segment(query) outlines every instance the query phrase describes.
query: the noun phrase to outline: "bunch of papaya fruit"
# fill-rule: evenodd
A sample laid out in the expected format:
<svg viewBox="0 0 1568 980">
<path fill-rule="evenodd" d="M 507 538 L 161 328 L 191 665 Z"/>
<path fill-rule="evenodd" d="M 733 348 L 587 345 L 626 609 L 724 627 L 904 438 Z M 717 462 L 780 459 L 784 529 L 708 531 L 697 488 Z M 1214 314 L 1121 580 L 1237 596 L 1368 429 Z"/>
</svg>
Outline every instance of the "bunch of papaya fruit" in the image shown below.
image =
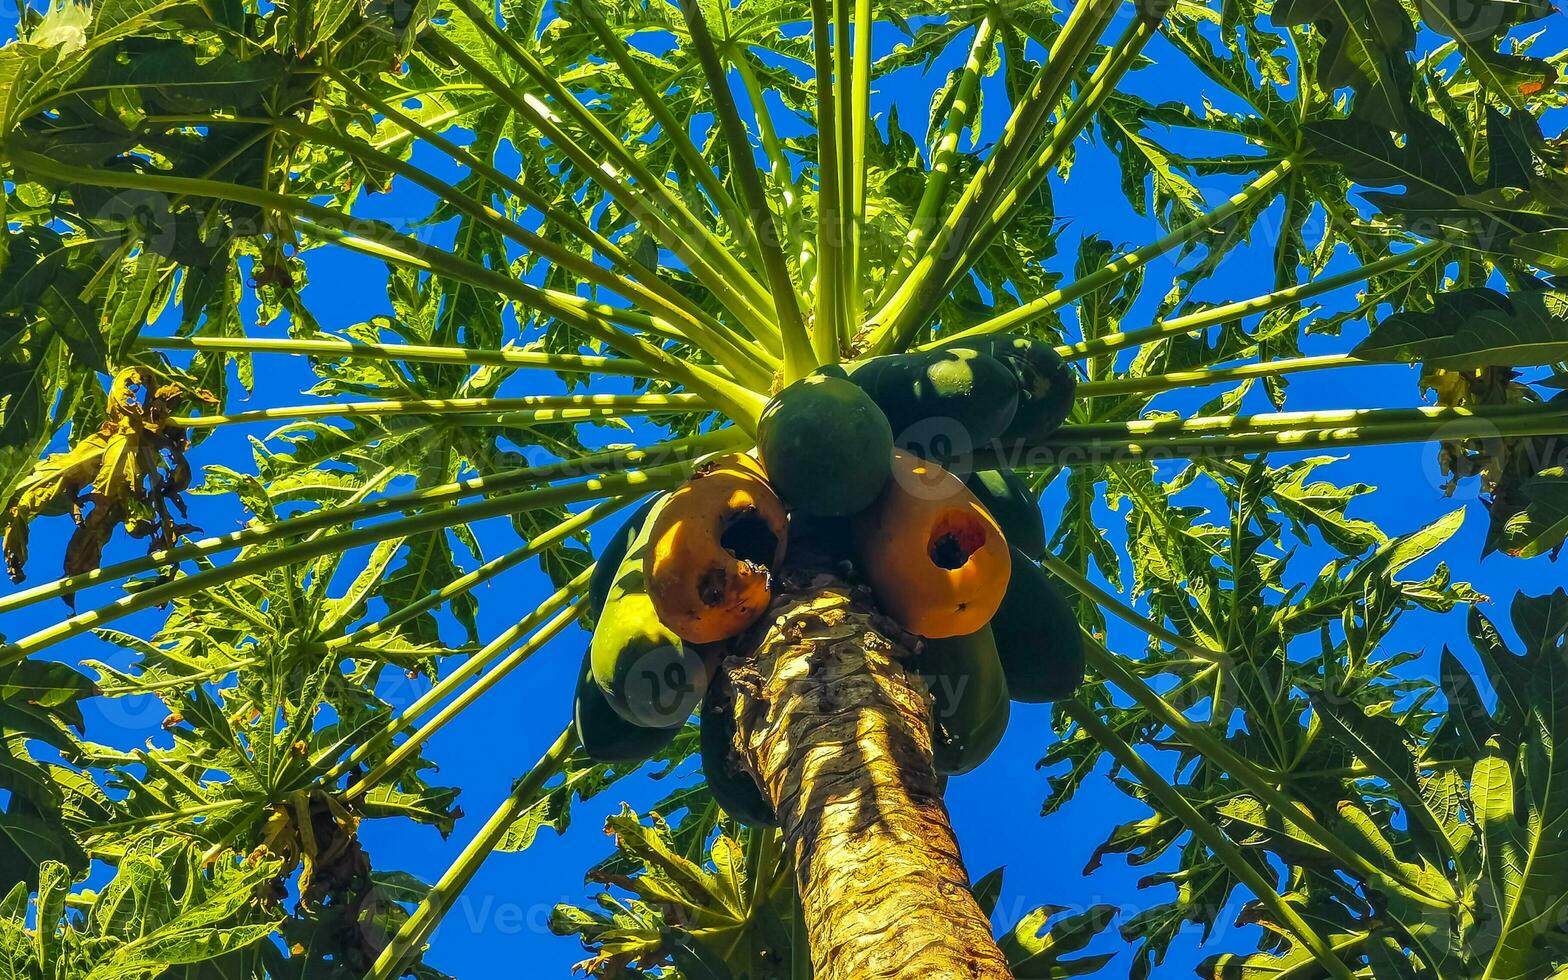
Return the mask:
<svg viewBox="0 0 1568 980">
<path fill-rule="evenodd" d="M 682 486 L 646 501 L 606 544 L 588 588 L 587 606 L 595 626 L 575 691 L 574 720 L 588 756 L 613 764 L 640 761 L 660 751 L 699 708 L 704 772 L 720 805 L 743 823 L 768 824 L 773 814 L 752 779 L 730 763 L 731 724 L 716 667 L 732 641 L 764 616 L 785 563 L 835 568 L 868 586 L 880 610 L 918 640 L 908 666 L 922 676 L 932 694 L 932 731 L 939 773 L 967 773 L 991 754 L 1007 725 L 1010 701 L 1043 702 L 1071 696 L 1084 677 L 1081 637 L 1072 607 L 1037 561 L 1047 548 L 1043 517 L 1029 487 L 1011 469 L 967 470 L 969 450 L 1002 441 L 1038 438 L 1059 428 L 1072 407 L 1075 376 L 1048 344 L 1029 338 L 999 338 L 825 367 L 779 391 L 760 416 L 756 451 L 709 458 Z"/>
</svg>

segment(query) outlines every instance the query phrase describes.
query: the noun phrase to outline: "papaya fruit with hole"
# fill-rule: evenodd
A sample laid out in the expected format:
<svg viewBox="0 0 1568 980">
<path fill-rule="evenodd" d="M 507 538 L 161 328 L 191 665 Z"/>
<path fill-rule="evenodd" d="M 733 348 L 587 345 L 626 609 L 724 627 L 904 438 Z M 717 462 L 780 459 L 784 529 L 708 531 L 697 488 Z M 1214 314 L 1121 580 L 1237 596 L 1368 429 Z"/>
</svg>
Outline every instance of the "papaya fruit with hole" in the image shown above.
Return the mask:
<svg viewBox="0 0 1568 980">
<path fill-rule="evenodd" d="M 1010 716 L 1010 698 L 1006 679 L 991 628 L 987 626 L 967 635 L 927 640 L 913 664 L 932 694 L 933 748 L 937 773 L 956 776 L 973 770 L 990 756 L 1001 740 Z"/>
<path fill-rule="evenodd" d="M 1047 437 L 1057 431 L 1072 412 L 1078 379 L 1071 365 L 1060 356 L 1051 344 L 1039 339 L 1015 335 L 1000 335 L 954 341 L 953 346 L 977 350 L 1002 363 L 1014 377 L 1018 390 L 1017 408 L 1010 422 L 1000 434 L 1004 441 Z"/>
<path fill-rule="evenodd" d="M 722 697 L 718 684 L 710 688 L 701 713 L 699 743 L 701 768 L 711 794 L 724 812 L 747 827 L 778 827 L 776 813 L 749 772 L 734 765 L 732 751 L 734 728 L 728 697 Z"/>
<path fill-rule="evenodd" d="M 989 622 L 1006 592 L 1011 563 L 1008 545 L 998 524 L 959 479 L 936 464 L 895 449 L 892 476 L 875 502 L 853 520 L 851 531 L 856 564 L 884 612 L 910 632 L 930 639 L 974 634 Z"/>
<path fill-rule="evenodd" d="M 1049 573 L 1016 549 L 1012 560 L 1012 577 L 991 625 L 1012 698 L 1023 702 L 1040 703 L 1071 697 L 1084 682 L 1085 660 L 1082 632 L 1073 608 Z"/>
<path fill-rule="evenodd" d="M 633 724 L 614 709 L 596 683 L 593 675 L 590 655 L 585 653 L 574 692 L 573 723 L 585 754 L 594 762 L 626 764 L 639 763 L 650 758 L 670 743 L 684 725 L 678 724 L 663 728 L 651 728 Z"/>
<path fill-rule="evenodd" d="M 743 453 L 733 453 L 703 463 L 684 484 L 672 491 L 650 521 L 650 550 L 648 592 L 660 621 L 686 641 L 699 644 L 718 642 L 740 634 L 765 612 L 771 600 L 773 571 L 782 563 L 787 545 L 787 514 L 783 503 L 772 488 L 759 461 Z"/>
<path fill-rule="evenodd" d="M 965 484 L 1000 526 L 1008 543 L 1032 559 L 1037 558 L 1044 552 L 1046 545 L 1044 521 L 1036 496 L 1019 476 L 1010 469 L 1003 469 L 975 471 L 965 480 Z"/>
<path fill-rule="evenodd" d="M 761 414 L 757 430 L 758 454 L 773 488 L 794 511 L 821 516 L 847 516 L 863 509 L 875 498 L 889 477 L 893 435 L 888 419 L 864 389 L 845 379 L 815 373 L 796 381 L 774 396 Z"/>
<path fill-rule="evenodd" d="M 896 447 L 950 467 L 967 458 L 972 449 L 1001 436 L 1011 423 L 1018 404 L 1018 383 L 1012 371 L 995 358 L 968 346 L 955 346 L 941 349 L 880 356 L 846 365 L 850 380 L 866 392 L 887 417 Z"/>
<path fill-rule="evenodd" d="M 587 607 L 592 620 L 596 621 L 602 612 L 612 583 L 632 540 L 641 529 L 649 513 L 663 494 L 655 494 L 644 501 L 609 538 L 599 556 L 589 582 L 586 594 Z"/>
<path fill-rule="evenodd" d="M 650 728 L 667 728 L 684 722 L 700 702 L 707 687 L 708 673 L 701 654 L 661 621 L 649 593 L 653 524 L 671 499 L 666 496 L 655 505 L 643 527 L 631 541 L 606 598 L 604 609 L 594 628 L 590 649 L 591 665 L 595 681 L 614 710 L 628 722 Z"/>
</svg>

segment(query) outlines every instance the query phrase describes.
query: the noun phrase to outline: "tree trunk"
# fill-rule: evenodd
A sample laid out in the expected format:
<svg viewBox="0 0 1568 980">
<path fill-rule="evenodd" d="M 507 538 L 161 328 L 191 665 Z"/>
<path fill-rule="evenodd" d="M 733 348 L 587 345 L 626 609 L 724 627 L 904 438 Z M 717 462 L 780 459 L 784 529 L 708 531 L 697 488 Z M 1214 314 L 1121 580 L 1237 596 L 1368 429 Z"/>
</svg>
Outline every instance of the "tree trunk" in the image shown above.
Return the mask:
<svg viewBox="0 0 1568 980">
<path fill-rule="evenodd" d="M 870 609 L 864 593 L 829 575 L 788 572 L 768 615 L 740 645 L 747 653 L 724 661 L 734 689 L 735 754 L 773 804 L 793 860 L 816 980 L 878 980 L 896 978 L 1011 978 L 1007 963 L 991 936 L 990 925 L 972 895 L 933 766 L 929 698 L 924 682 L 901 663 L 909 651 L 900 630 Z"/>
</svg>

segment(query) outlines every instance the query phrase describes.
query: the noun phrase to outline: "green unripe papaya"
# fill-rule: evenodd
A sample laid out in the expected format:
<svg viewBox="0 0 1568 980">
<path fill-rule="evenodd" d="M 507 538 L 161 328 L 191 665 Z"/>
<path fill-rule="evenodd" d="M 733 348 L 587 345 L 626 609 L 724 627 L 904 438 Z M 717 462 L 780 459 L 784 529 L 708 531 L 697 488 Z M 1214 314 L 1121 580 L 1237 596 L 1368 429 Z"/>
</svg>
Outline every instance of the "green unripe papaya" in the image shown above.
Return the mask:
<svg viewBox="0 0 1568 980">
<path fill-rule="evenodd" d="M 1010 370 L 1018 384 L 1019 395 L 1016 413 L 1001 436 L 1004 440 L 1047 437 L 1058 430 L 1072 411 L 1078 378 L 1071 366 L 1057 353 L 1052 345 L 1039 339 L 1012 335 L 1000 335 L 955 341 L 954 345 L 978 350 L 1001 362 Z"/>
<path fill-rule="evenodd" d="M 1020 477 L 1010 469 L 976 471 L 967 478 L 966 485 L 996 521 L 1008 543 L 1032 559 L 1037 558 L 1045 551 L 1046 543 L 1044 522 L 1037 498 Z"/>
<path fill-rule="evenodd" d="M 1071 697 L 1083 682 L 1085 665 L 1082 633 L 1073 608 L 1047 572 L 1014 548 L 1011 576 L 1003 601 L 990 622 L 1012 698 L 1023 702 L 1040 703 Z"/>
<path fill-rule="evenodd" d="M 971 634 L 951 638 L 927 640 L 915 665 L 933 695 L 933 746 L 937 773 L 957 775 L 968 772 L 980 765 L 998 745 L 1009 721 L 1010 707 L 1007 683 L 990 626 Z"/>
<path fill-rule="evenodd" d="M 878 496 L 890 475 L 893 435 L 888 419 L 864 390 L 847 380 L 821 374 L 804 377 L 779 392 L 762 411 L 757 432 L 759 457 L 774 489 L 794 510 L 820 516 L 847 516 L 863 510 Z"/>
<path fill-rule="evenodd" d="M 651 510 L 642 527 L 634 537 L 612 583 L 589 646 L 594 679 L 611 706 L 629 723 L 661 729 L 683 723 L 701 701 L 707 687 L 707 672 L 701 655 L 660 622 L 647 589 L 647 566 L 651 543 L 651 533 L 664 498 Z"/>
<path fill-rule="evenodd" d="M 730 761 L 730 752 L 735 730 L 728 705 L 720 703 L 711 688 L 700 718 L 700 754 L 702 771 L 713 798 L 725 812 L 742 824 L 755 827 L 778 827 L 778 821 L 773 808 L 748 772 L 735 768 Z"/>
<path fill-rule="evenodd" d="M 967 456 L 971 449 L 999 437 L 1011 423 L 1018 404 L 1018 383 L 1011 370 L 996 359 L 970 347 L 956 346 L 949 348 L 875 357 L 846 365 L 851 380 L 867 392 L 888 419 L 896 446 L 947 467 Z"/>
<path fill-rule="evenodd" d="M 597 621 L 603 610 L 611 586 L 632 540 L 641 529 L 649 513 L 663 494 L 658 494 L 650 497 L 637 508 L 607 541 L 590 578 L 586 595 L 587 606 L 593 620 Z"/>
<path fill-rule="evenodd" d="M 590 656 L 585 653 L 574 693 L 573 721 L 581 744 L 587 756 L 597 763 L 639 763 L 651 757 L 671 742 L 683 726 L 678 724 L 668 728 L 649 728 L 629 723 L 612 707 L 595 681 L 592 673 Z"/>
</svg>

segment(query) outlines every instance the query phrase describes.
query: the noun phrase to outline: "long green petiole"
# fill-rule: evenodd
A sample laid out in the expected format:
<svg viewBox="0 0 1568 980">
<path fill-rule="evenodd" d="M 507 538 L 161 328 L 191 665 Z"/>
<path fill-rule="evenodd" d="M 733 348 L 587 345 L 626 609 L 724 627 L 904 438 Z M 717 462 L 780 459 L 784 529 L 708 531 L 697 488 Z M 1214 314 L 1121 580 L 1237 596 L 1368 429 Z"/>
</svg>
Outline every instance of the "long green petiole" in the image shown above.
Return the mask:
<svg viewBox="0 0 1568 980">
<path fill-rule="evenodd" d="M 1445 242 L 1433 241 L 1344 272 L 1306 283 L 1281 289 L 1259 297 L 1225 304 L 1178 317 L 1138 330 L 1107 334 L 1075 344 L 1058 347 L 1056 351 L 1064 357 L 1079 358 L 1116 352 L 1199 330 L 1221 323 L 1293 305 L 1311 298 L 1432 257 L 1450 246 Z"/>
<path fill-rule="evenodd" d="M 469 572 L 455 578 L 425 596 L 326 643 L 328 649 L 342 649 L 363 644 L 465 593 L 559 544 L 588 527 L 618 512 L 637 500 L 638 496 L 623 496 L 602 501 L 562 521 L 554 527 L 537 535 L 524 545 L 486 562 Z"/>
<path fill-rule="evenodd" d="M 959 148 L 963 132 L 970 127 L 979 104 L 978 96 L 981 73 L 992 56 L 996 27 L 992 18 L 986 17 L 980 22 L 961 73 L 954 97 L 945 114 L 941 131 L 930 152 L 930 166 L 920 200 L 886 284 L 887 289 L 896 286 L 914 265 L 946 201 L 954 170 L 959 158 Z"/>
<path fill-rule="evenodd" d="M 470 657 L 356 746 L 323 776 L 323 783 L 330 783 L 359 766 L 399 735 L 412 728 L 415 720 L 458 690 L 471 679 L 483 673 L 500 654 L 513 644 L 530 635 L 542 643 L 560 632 L 565 624 L 557 625 L 551 619 L 571 605 L 584 589 L 590 569 L 554 593 Z M 358 796 L 378 784 L 380 776 L 407 757 L 405 751 L 395 763 L 390 758 L 376 767 L 384 772 L 365 774 L 348 791 Z M 322 763 L 342 746 L 330 746 L 322 751 L 317 761 Z"/>
<path fill-rule="evenodd" d="M 771 358 L 760 356 L 758 349 L 703 310 L 665 280 L 640 265 L 630 269 L 607 268 L 549 238 L 529 230 L 482 201 L 476 200 L 421 168 L 372 149 L 350 138 L 286 119 L 276 123 L 287 131 L 298 131 L 311 138 L 365 158 L 415 183 L 518 245 L 587 281 L 622 296 L 631 304 L 669 321 L 682 335 L 704 349 L 720 363 L 754 386 L 769 378 L 774 367 Z"/>
<path fill-rule="evenodd" d="M 1355 976 L 1340 957 L 1278 892 L 1276 886 L 1268 881 L 1236 844 L 1198 810 L 1089 708 L 1076 701 L 1059 701 L 1056 706 L 1067 717 L 1082 727 L 1087 734 L 1139 780 L 1140 784 L 1199 839 L 1232 874 L 1247 887 L 1281 924 L 1311 953 L 1321 969 L 1339 980 L 1354 980 Z"/>
<path fill-rule="evenodd" d="M 651 288 L 667 287 L 657 272 L 646 267 L 573 213 L 562 210 L 548 198 L 479 158 L 464 147 L 458 146 L 397 108 L 362 88 L 340 70 L 329 68 L 328 73 L 350 95 L 379 112 L 405 130 L 484 176 L 542 214 L 545 218 L 607 258 L 618 270 Z M 773 359 L 781 353 L 776 330 L 765 330 L 758 336 Z M 768 327 L 766 321 L 756 321 L 752 326 Z"/>
<path fill-rule="evenodd" d="M 1113 425 L 1068 425 L 1049 438 L 976 455 L 979 463 L 999 463 L 1021 469 L 1077 465 L 1100 465 L 1126 461 L 1206 457 L 1219 459 L 1273 451 L 1301 451 L 1340 446 L 1364 446 L 1480 438 L 1568 435 L 1568 410 L 1529 404 L 1517 407 L 1501 406 L 1472 410 L 1445 408 L 1261 415 L 1222 420 L 1198 419 L 1200 430 L 1183 432 L 1181 420 Z M 1150 431 L 1148 427 L 1159 427 L 1168 431 Z M 1252 432 L 1242 419 L 1252 422 Z"/>
<path fill-rule="evenodd" d="M 1074 441 L 1098 437 L 1117 438 L 1138 436 L 1173 437 L 1215 433 L 1236 435 L 1324 429 L 1361 428 L 1387 425 L 1465 423 L 1481 420 L 1542 419 L 1568 420 L 1568 407 L 1523 403 L 1471 408 L 1421 407 L 1398 409 L 1354 409 L 1264 413 L 1247 415 L 1157 419 L 1142 419 L 1133 421 L 1078 424 L 1063 427 L 1059 432 L 1069 432 Z"/>
<path fill-rule="evenodd" d="M 1166 253 L 1195 241 L 1224 221 L 1268 198 L 1294 169 L 1294 162 L 1287 157 L 1258 177 L 1220 206 L 1174 229 L 1154 242 L 1116 258 L 1092 274 L 943 340 L 981 336 L 1013 329 L 1075 301 L 1088 293 L 1114 283 Z"/>
<path fill-rule="evenodd" d="M 1224 653 L 1191 641 L 1142 615 L 1114 594 L 1098 586 L 1059 558 L 1047 551 L 1040 558 L 1040 565 L 1061 581 L 1125 622 L 1185 653 L 1211 663 L 1221 662 L 1226 658 Z"/>
<path fill-rule="evenodd" d="M 327 641 L 326 648 L 346 651 L 369 648 L 370 641 L 458 597 L 469 593 L 500 575 L 522 564 L 540 552 L 540 541 L 559 542 L 570 533 L 566 528 L 566 524 L 576 524 L 578 528 L 600 518 L 599 507 L 618 507 L 620 500 L 606 501 L 558 526 L 561 533 L 550 532 L 487 560 L 477 567 L 447 582 L 437 589 L 372 621 Z M 591 514 L 587 522 L 577 519 Z"/>
<path fill-rule="evenodd" d="M 818 365 L 789 272 L 788 262 L 781 247 L 782 239 L 754 158 L 751 143 L 735 102 L 725 67 L 713 40 L 700 4 L 694 0 L 682 0 L 679 4 L 688 28 L 690 40 L 706 76 L 719 125 L 729 152 L 732 177 L 738 182 L 748 207 L 748 217 L 760 249 L 783 343 L 784 380 L 786 384 L 806 374 Z"/>
<path fill-rule="evenodd" d="M 564 319 L 616 351 L 642 351 L 641 360 L 665 364 L 673 356 L 639 336 L 629 336 L 615 329 L 618 325 L 654 337 L 684 341 L 689 339 L 674 323 L 641 310 L 611 305 L 553 288 L 541 288 L 460 259 L 442 249 L 430 247 L 406 235 L 400 235 L 375 222 L 356 223 L 351 219 L 340 218 L 323 222 L 309 215 L 297 214 L 290 219 L 297 228 L 317 238 L 411 269 L 450 277 L 456 281 L 491 289 L 518 304 L 522 309 Z"/>
<path fill-rule="evenodd" d="M 840 322 L 844 315 L 843 295 L 848 286 L 844 279 L 844 216 L 840 212 L 841 192 L 836 97 L 833 84 L 834 64 L 830 40 L 830 17 L 828 0 L 811 0 L 812 40 L 814 54 L 817 143 L 817 226 L 815 312 L 812 327 L 812 342 L 818 358 L 827 364 L 838 361 L 838 338 L 848 335 L 854 327 Z"/>
<path fill-rule="evenodd" d="M 1174 372 L 1163 374 L 1080 383 L 1075 390 L 1078 398 L 1090 398 L 1137 393 L 1150 394 L 1261 377 L 1276 377 L 1295 373 L 1378 363 L 1365 361 L 1349 355 L 1335 354 L 1274 360 L 1228 367 Z"/>
<path fill-rule="evenodd" d="M 1416 881 L 1402 882 L 1394 879 L 1321 823 L 1309 810 L 1288 797 L 1250 761 L 1232 750 L 1203 726 L 1192 722 L 1131 671 L 1123 659 L 1112 653 L 1085 631 L 1085 654 L 1090 670 L 1121 690 L 1205 757 L 1257 796 L 1279 817 L 1292 823 L 1364 880 L 1394 889 L 1416 901 L 1431 907 L 1448 908 L 1447 904 L 1420 891 Z"/>
<path fill-rule="evenodd" d="M 760 269 L 763 265 L 761 250 L 755 231 L 721 179 L 690 137 L 687 125 L 676 119 L 665 98 L 656 90 L 643 71 L 627 42 L 608 25 L 598 7 L 599 0 L 579 4 L 576 9 L 582 13 L 645 107 L 659 123 L 687 168 L 709 196 L 720 214 L 736 234 L 742 238 Z"/>
<path fill-rule="evenodd" d="M 858 314 L 852 311 L 860 304 L 857 298 L 860 226 L 856 200 L 856 184 L 860 181 L 852 163 L 857 125 L 853 117 L 852 68 L 853 51 L 851 6 L 857 0 L 831 0 L 830 9 L 832 24 L 831 46 L 833 70 L 832 79 L 835 115 L 829 124 L 835 129 L 839 230 L 841 243 L 840 259 L 843 264 L 839 297 L 841 309 L 836 321 L 839 332 L 834 342 L 835 348 L 858 324 Z"/>
<path fill-rule="evenodd" d="M 202 117 L 151 116 L 147 122 L 184 125 L 211 125 L 221 122 L 250 125 L 270 125 L 293 135 L 331 146 L 398 175 L 427 190 L 451 206 L 532 253 L 594 285 L 620 295 L 641 308 L 666 318 L 677 330 L 754 385 L 772 371 L 753 348 L 661 278 L 640 267 L 628 270 L 606 267 L 556 241 L 532 231 L 498 211 L 486 201 L 479 200 L 425 170 L 346 135 L 288 118 Z"/>
<path fill-rule="evenodd" d="M 512 279 L 471 273 L 480 280 L 473 284 L 488 287 L 517 301 L 524 309 L 532 306 L 575 326 L 608 347 L 641 362 L 657 364 L 662 376 L 708 396 L 724 406 L 725 415 L 750 432 L 766 400 L 753 389 L 735 382 L 727 372 L 681 358 L 640 336 L 616 329 L 616 322 L 662 336 L 680 336 L 654 317 L 547 289 L 539 289 Z M 295 223 L 325 240 L 402 265 L 442 273 L 445 262 L 438 258 L 448 253 L 413 242 L 414 252 L 405 251 L 399 247 L 411 241 L 404 236 L 377 234 L 373 237 L 363 237 L 328 226 L 317 225 L 305 218 L 294 218 Z M 386 238 L 405 238 L 405 242 L 388 244 Z M 467 282 L 460 270 L 453 278 Z"/>
<path fill-rule="evenodd" d="M 874 355 L 902 349 L 923 327 L 945 294 L 943 287 L 953 272 L 953 263 L 964 253 L 979 223 L 1047 125 L 1050 114 L 1072 82 L 1094 42 L 1119 5 L 1119 0 L 1089 0 L 1075 5 L 1028 91 L 1017 101 L 994 151 L 983 163 L 948 216 L 934 232 L 920 259 L 894 292 L 868 320 L 867 348 Z"/>
<path fill-rule="evenodd" d="M 366 980 L 386 980 L 401 975 L 484 862 L 505 836 L 508 830 L 550 778 L 558 774 L 578 743 L 574 727 L 568 725 L 532 769 L 515 784 L 509 797 L 500 805 L 427 895 L 382 952 L 366 976 Z"/>
<path fill-rule="evenodd" d="M 809 304 L 809 298 L 801 284 L 811 281 L 807 274 L 814 259 L 814 247 L 802 226 L 801 206 L 804 194 L 782 141 L 779 136 L 761 84 L 749 60 L 751 55 L 743 49 L 737 54 L 732 63 L 746 90 L 762 146 L 770 166 L 770 179 L 782 207 L 784 227 L 800 276 L 796 290 L 803 309 Z"/>
<path fill-rule="evenodd" d="M 850 127 L 850 144 L 847 154 L 846 178 L 849 184 L 851 248 L 851 267 L 848 279 L 850 287 L 846 296 L 846 317 L 841 324 L 848 330 L 859 324 L 863 313 L 864 299 L 863 239 L 867 220 L 867 183 L 866 150 L 871 120 L 870 101 L 873 23 L 871 0 L 855 0 L 853 20 L 853 49 L 850 55 L 850 70 L 845 73 L 850 89 L 847 116 Z M 841 345 L 846 345 L 852 338 L 846 333 L 839 337 Z"/>
<path fill-rule="evenodd" d="M 619 135 L 609 130 L 554 74 L 498 24 L 489 11 L 480 9 L 472 0 L 453 0 L 454 4 L 553 100 L 548 106 L 531 95 L 517 97 L 521 115 L 572 156 L 585 173 L 614 195 L 626 195 L 621 203 L 674 233 L 666 245 L 688 243 L 701 257 L 702 264 L 727 277 L 765 313 L 772 312 L 772 300 L 762 286 L 648 166 Z M 598 146 L 601 154 L 592 154 L 578 144 L 555 120 L 551 108 L 567 112 Z M 435 36 L 442 50 L 486 81 L 501 81 L 446 37 Z M 635 185 L 606 177 L 621 170 L 637 181 Z"/>
<path fill-rule="evenodd" d="M 508 292 L 501 284 L 512 280 L 505 277 L 473 280 L 463 274 L 479 275 L 470 262 L 467 269 L 446 261 L 443 249 L 408 249 L 409 237 L 386 233 L 372 225 L 367 235 L 358 235 L 355 230 L 319 223 L 310 217 L 293 217 L 295 226 L 316 238 L 383 259 L 392 264 L 450 277 L 457 281 L 488 287 L 516 302 L 522 312 L 541 313 L 565 320 L 608 347 L 634 359 L 664 363 L 673 357 L 646 337 L 687 342 L 691 339 L 673 322 L 638 309 L 613 305 L 550 287 L 540 288 L 524 281 Z M 703 372 L 730 380 L 731 376 L 722 365 L 702 365 Z M 630 336 L 615 328 L 622 327 L 645 336 Z"/>
<path fill-rule="evenodd" d="M 735 429 L 721 430 L 640 447 L 602 451 L 535 466 L 499 471 L 489 475 L 379 498 L 352 505 L 321 509 L 269 524 L 255 524 L 238 531 L 150 553 L 145 556 L 65 578 L 0 597 L 0 613 L 83 590 L 96 585 L 247 545 L 257 545 L 295 535 L 304 535 L 361 520 L 405 510 L 433 506 L 484 493 L 496 494 L 568 478 L 607 473 L 678 460 L 691 460 L 708 453 L 739 449 L 750 443 L 743 433 Z"/>
<path fill-rule="evenodd" d="M 549 395 L 495 398 L 408 399 L 354 402 L 330 402 L 262 409 L 223 415 L 170 418 L 172 424 L 188 428 L 202 428 L 280 420 L 300 420 L 333 417 L 461 414 L 470 413 L 586 411 L 582 418 L 612 418 L 619 414 L 643 414 L 669 412 L 705 412 L 713 409 L 699 396 L 681 393 L 652 395 Z M 539 419 L 549 419 L 548 415 L 540 414 Z"/>
<path fill-rule="evenodd" d="M 1106 53 L 1066 117 L 1059 121 L 1045 145 L 998 197 L 953 266 L 942 289 L 951 291 L 1013 218 L 1040 188 L 1075 139 L 1092 121 L 1106 98 L 1115 92 L 1118 83 L 1137 60 L 1146 44 L 1159 32 L 1158 18 L 1137 17 Z"/>
<path fill-rule="evenodd" d="M 577 621 L 579 609 L 576 605 L 561 611 L 535 634 L 486 672 L 391 751 L 386 758 L 345 791 L 345 796 L 352 799 L 377 786 L 391 773 L 424 745 L 427 741 L 551 640 Z M 487 661 L 523 634 L 521 630 L 512 630 L 497 640 L 495 645 L 475 655 L 477 659 L 483 655 Z M 568 588 L 579 594 L 586 586 L 587 573 L 583 573 Z"/>
<path fill-rule="evenodd" d="M 371 343 L 330 337 L 307 338 L 207 337 L 143 337 L 137 339 L 137 347 L 144 350 L 290 354 L 316 357 L 499 366 L 526 369 L 540 369 L 565 373 L 646 378 L 658 378 L 658 371 L 629 358 L 574 355 L 521 350 Z"/>
<path fill-rule="evenodd" d="M 122 617 L 230 581 L 364 545 L 538 508 L 548 508 L 631 493 L 643 494 L 675 484 L 689 472 L 688 464 L 671 464 L 563 485 L 506 494 L 451 508 L 442 508 L 279 548 L 153 585 L 100 607 L 71 616 L 0 647 L 0 665 L 17 662 L 49 646 Z"/>
<path fill-rule="evenodd" d="M 534 96 L 521 94 L 456 44 L 436 33 L 423 38 L 420 44 L 471 72 L 547 139 L 570 157 L 572 162 L 654 232 L 660 243 L 680 257 L 691 271 L 746 327 L 762 336 L 771 326 L 772 302 L 763 289 L 724 248 L 711 231 L 681 206 L 682 217 L 672 217 L 641 191 L 642 184 L 634 186 L 621 178 L 619 171 L 579 145 L 552 117 L 548 107 Z M 639 163 L 640 178 L 667 196 L 668 190 Z"/>
<path fill-rule="evenodd" d="M 65 164 L 27 150 L 11 148 L 12 161 L 31 172 L 61 180 L 89 185 L 207 198 L 251 205 L 282 215 L 308 219 L 326 227 L 353 234 L 389 248 L 389 254 L 404 254 L 422 263 L 421 269 L 442 274 L 475 286 L 492 288 L 511 299 L 556 312 L 543 296 L 542 292 L 486 267 L 392 231 L 383 223 L 359 219 L 308 201 L 254 187 L 213 180 L 154 173 L 106 170 Z"/>
<path fill-rule="evenodd" d="M 44 155 L 12 148 L 11 159 L 32 172 L 97 186 L 200 196 L 243 203 L 290 216 L 301 226 L 313 221 L 344 245 L 492 290 L 523 305 L 548 312 L 642 362 L 658 366 L 662 372 L 696 392 L 709 394 L 737 424 L 749 429 L 754 426 L 764 400 L 757 393 L 680 358 L 639 337 L 615 330 L 589 301 L 556 295 L 391 230 L 382 223 L 355 219 L 334 210 L 283 194 L 226 182 L 149 173 L 95 169 L 59 163 Z"/>
</svg>

